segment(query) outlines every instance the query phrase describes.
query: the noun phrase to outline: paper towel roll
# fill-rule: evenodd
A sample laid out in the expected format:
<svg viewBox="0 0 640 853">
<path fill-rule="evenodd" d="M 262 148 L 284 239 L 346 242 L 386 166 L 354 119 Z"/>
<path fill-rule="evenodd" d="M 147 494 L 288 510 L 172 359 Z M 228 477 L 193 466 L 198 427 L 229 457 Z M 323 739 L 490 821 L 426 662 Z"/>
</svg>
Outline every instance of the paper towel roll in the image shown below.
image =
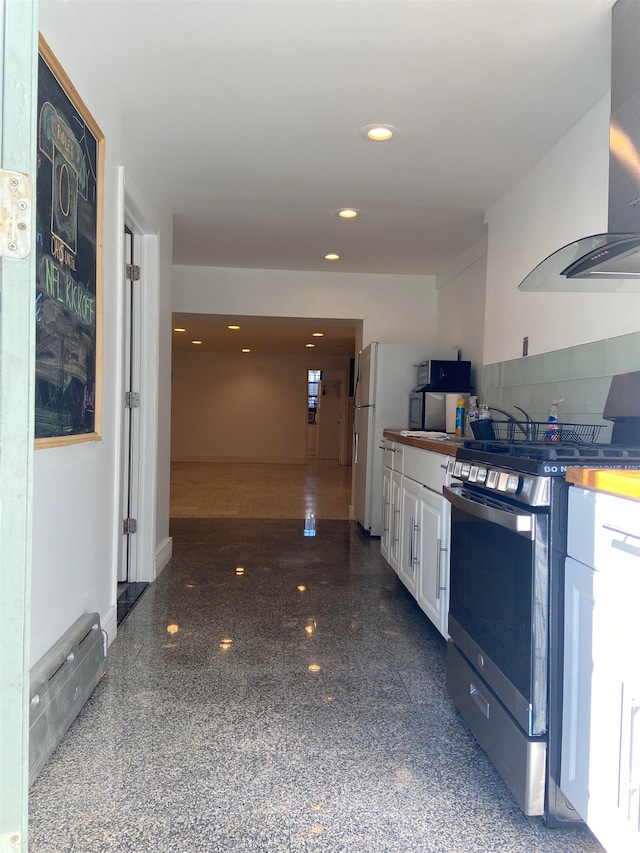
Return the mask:
<svg viewBox="0 0 640 853">
<path fill-rule="evenodd" d="M 469 393 L 447 393 L 445 396 L 445 413 L 446 433 L 455 434 L 456 416 L 457 403 L 458 399 L 463 398 L 465 401 L 465 408 L 467 408 Z"/>
</svg>

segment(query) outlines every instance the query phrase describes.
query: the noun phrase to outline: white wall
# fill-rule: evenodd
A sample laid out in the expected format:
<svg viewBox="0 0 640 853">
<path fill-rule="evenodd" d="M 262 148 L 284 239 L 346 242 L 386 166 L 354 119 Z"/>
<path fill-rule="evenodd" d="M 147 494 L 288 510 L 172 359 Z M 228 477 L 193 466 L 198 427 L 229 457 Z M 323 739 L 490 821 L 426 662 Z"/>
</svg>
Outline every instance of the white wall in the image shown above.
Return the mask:
<svg viewBox="0 0 640 853">
<path fill-rule="evenodd" d="M 306 391 L 307 374 L 304 360 L 293 356 L 175 352 L 173 361 L 172 456 L 173 461 L 194 461 L 212 459 L 303 462 L 306 457 L 307 414 Z"/>
<path fill-rule="evenodd" d="M 174 266 L 173 308 L 175 312 L 192 313 L 363 320 L 363 340 L 356 342 L 358 349 L 371 342 L 435 344 L 436 337 L 438 297 L 433 276 L 354 274 L 334 272 L 307 272 L 206 267 Z"/>
<path fill-rule="evenodd" d="M 640 294 L 544 293 L 519 292 L 518 285 L 533 268 L 551 253 L 577 238 L 607 231 L 608 179 L 608 136 L 609 102 L 608 96 L 597 105 L 505 196 L 487 212 L 488 242 L 484 353 L 485 365 L 522 356 L 522 338 L 528 336 L 530 355 L 627 334 L 640 330 Z"/>
<path fill-rule="evenodd" d="M 118 510 L 119 501 L 122 381 L 122 272 L 119 253 L 121 212 L 119 166 L 123 164 L 127 177 L 135 186 L 160 235 L 160 292 L 153 296 L 160 307 L 161 349 L 147 354 L 153 368 L 162 372 L 159 378 L 161 412 L 157 477 L 161 492 L 157 517 L 157 542 L 163 542 L 168 534 L 168 518 L 170 310 L 172 223 L 169 211 L 158 195 L 158 184 L 144 174 L 144 153 L 129 136 L 118 106 L 110 95 L 108 74 L 92 62 L 91 45 L 94 33 L 84 35 L 75 4 L 50 2 L 40 4 L 39 28 L 105 135 L 103 317 L 104 348 L 103 371 L 103 416 L 102 441 L 36 451 L 34 465 L 34 480 L 31 663 L 36 662 L 85 611 L 99 611 L 103 623 L 115 624 L 116 572 L 121 539 L 121 521 Z M 153 565 L 155 553 L 144 556 Z"/>
<path fill-rule="evenodd" d="M 307 416 L 307 371 L 311 368 L 328 372 L 337 368 L 348 371 L 349 358 L 327 357 L 321 360 L 309 355 L 275 355 L 227 354 L 176 351 L 173 358 L 172 397 L 172 461 L 220 460 L 301 463 L 306 460 L 308 435 Z"/>
<path fill-rule="evenodd" d="M 478 389 L 479 370 L 483 364 L 485 297 L 487 254 L 487 240 L 483 239 L 473 246 L 438 276 L 438 344 L 457 347 L 460 352 L 460 359 L 472 361 L 472 388 Z"/>
</svg>

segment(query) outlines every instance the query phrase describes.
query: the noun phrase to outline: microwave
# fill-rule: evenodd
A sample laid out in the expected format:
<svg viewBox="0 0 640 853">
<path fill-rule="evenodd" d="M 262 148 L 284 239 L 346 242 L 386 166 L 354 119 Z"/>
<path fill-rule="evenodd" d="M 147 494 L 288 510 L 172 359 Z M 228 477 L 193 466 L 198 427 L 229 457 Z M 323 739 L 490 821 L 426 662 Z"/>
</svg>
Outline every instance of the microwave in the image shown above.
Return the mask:
<svg viewBox="0 0 640 853">
<path fill-rule="evenodd" d="M 471 361 L 429 360 L 418 364 L 416 388 L 424 388 L 436 392 L 469 392 L 471 387 Z"/>
<path fill-rule="evenodd" d="M 425 389 L 417 389 L 410 394 L 409 403 L 409 429 L 421 431 L 445 431 L 446 423 L 446 395 L 442 393 L 435 393 Z"/>
</svg>

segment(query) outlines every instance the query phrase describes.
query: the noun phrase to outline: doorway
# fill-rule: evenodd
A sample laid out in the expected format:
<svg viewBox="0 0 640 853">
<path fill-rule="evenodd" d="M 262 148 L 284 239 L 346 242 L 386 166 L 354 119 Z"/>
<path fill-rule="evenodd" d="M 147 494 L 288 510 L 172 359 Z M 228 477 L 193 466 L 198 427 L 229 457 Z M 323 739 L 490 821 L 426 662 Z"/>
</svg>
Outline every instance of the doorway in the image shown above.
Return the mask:
<svg viewBox="0 0 640 853">
<path fill-rule="evenodd" d="M 122 496 L 123 509 L 122 552 L 118 570 L 117 609 L 117 624 L 121 623 L 133 607 L 148 584 L 137 580 L 138 574 L 137 569 L 138 551 L 137 528 L 139 512 L 139 482 L 140 436 L 139 399 L 141 381 L 140 320 L 141 316 L 140 293 L 140 267 L 137 261 L 137 241 L 132 230 L 125 223 L 124 234 L 124 259 L 125 263 L 124 282 L 123 364 L 125 405 L 123 423 L 123 463 Z"/>
<path fill-rule="evenodd" d="M 343 385 L 342 378 L 336 379 L 322 379 L 319 391 L 317 413 L 317 447 L 316 454 L 318 459 L 339 461 L 340 457 L 342 432 L 341 428 L 342 420 L 342 407 Z"/>
</svg>

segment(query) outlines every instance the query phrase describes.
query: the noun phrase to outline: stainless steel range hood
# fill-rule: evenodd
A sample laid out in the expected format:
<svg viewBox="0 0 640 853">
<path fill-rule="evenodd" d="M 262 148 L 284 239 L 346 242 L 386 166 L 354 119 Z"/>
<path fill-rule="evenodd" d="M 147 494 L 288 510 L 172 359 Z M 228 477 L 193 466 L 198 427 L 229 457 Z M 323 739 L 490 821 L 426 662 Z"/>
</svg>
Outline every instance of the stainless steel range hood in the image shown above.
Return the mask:
<svg viewBox="0 0 640 853">
<path fill-rule="evenodd" d="M 534 269 L 519 286 L 521 291 L 640 292 L 640 49 L 640 0 L 617 0 L 612 10 L 612 64 L 610 137 L 608 233 L 587 236 L 557 250 Z"/>
</svg>

